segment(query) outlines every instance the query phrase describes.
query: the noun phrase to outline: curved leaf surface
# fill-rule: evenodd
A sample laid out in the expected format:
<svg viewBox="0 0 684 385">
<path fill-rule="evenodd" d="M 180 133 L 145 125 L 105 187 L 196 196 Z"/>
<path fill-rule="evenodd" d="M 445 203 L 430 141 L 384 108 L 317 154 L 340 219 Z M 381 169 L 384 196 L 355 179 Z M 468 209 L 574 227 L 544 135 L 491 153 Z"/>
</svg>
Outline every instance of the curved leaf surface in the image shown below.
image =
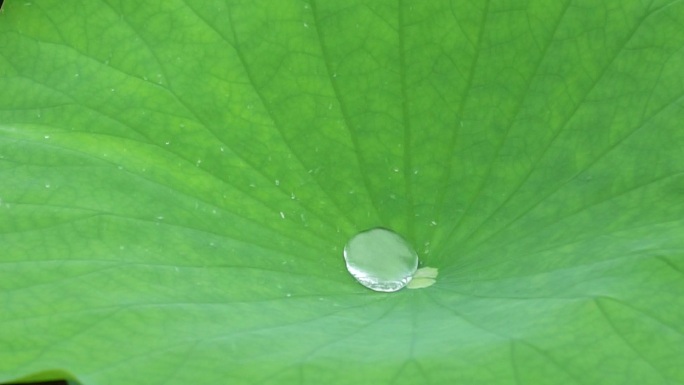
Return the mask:
<svg viewBox="0 0 684 385">
<path fill-rule="evenodd" d="M 318 383 L 684 384 L 684 133 L 683 129 L 684 2 L 547 1 L 425 2 L 393 1 L 51 1 L 36 2 L 7 2 L 0 24 L 0 382 L 27 376 L 51 378 L 67 373 L 85 384 L 158 383 Z M 386 294 L 367 291 L 345 271 L 341 248 L 354 233 L 377 225 L 404 235 L 417 248 L 423 265 L 440 268 L 437 283 L 427 288 Z"/>
</svg>

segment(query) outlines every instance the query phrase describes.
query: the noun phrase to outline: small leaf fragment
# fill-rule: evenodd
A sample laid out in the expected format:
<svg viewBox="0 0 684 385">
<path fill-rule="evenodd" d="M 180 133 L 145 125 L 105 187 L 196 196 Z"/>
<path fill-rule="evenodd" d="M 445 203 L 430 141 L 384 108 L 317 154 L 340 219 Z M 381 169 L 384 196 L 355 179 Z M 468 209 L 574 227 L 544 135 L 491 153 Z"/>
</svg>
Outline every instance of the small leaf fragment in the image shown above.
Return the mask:
<svg viewBox="0 0 684 385">
<path fill-rule="evenodd" d="M 420 278 L 415 278 L 410 281 L 407 285 L 406 287 L 409 289 L 419 289 L 428 287 L 432 285 L 436 282 L 434 278 L 430 278 L 418 277 Z"/>
<path fill-rule="evenodd" d="M 409 289 L 416 289 L 425 288 L 430 286 L 434 284 L 438 275 L 438 269 L 431 267 L 424 267 L 417 270 L 414 274 L 411 281 L 405 286 Z"/>
</svg>

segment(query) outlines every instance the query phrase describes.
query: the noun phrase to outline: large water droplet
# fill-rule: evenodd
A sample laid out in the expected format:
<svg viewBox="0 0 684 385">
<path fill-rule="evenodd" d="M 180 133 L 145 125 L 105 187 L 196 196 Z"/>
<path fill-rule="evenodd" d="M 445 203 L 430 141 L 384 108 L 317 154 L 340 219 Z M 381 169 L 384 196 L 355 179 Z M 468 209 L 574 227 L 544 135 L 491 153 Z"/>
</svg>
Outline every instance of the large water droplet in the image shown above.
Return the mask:
<svg viewBox="0 0 684 385">
<path fill-rule="evenodd" d="M 394 232 L 383 228 L 376 228 L 356 234 L 345 246 L 344 253 L 347 269 L 358 282 L 372 290 L 386 292 L 393 292 L 401 289 L 410 281 L 418 266 L 418 256 L 412 247 L 400 236 Z"/>
</svg>

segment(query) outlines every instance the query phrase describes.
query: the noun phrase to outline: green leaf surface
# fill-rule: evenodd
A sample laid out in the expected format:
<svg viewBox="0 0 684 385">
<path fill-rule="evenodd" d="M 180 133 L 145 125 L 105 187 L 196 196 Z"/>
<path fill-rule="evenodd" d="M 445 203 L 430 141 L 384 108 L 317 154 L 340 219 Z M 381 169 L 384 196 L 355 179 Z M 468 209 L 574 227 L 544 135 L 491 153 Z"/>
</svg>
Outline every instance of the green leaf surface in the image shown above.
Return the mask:
<svg viewBox="0 0 684 385">
<path fill-rule="evenodd" d="M 24 378 L 74 377 L 84 384 L 446 384 L 684 384 L 684 3 L 680 1 L 511 0 L 503 1 L 306 1 L 158 0 L 8 1 L 0 18 L 0 382 Z M 361 286 L 346 272 L 341 250 L 352 235 L 377 225 L 395 230 L 416 247 L 423 265 L 440 269 L 436 284 L 424 289 L 377 294 Z"/>
</svg>

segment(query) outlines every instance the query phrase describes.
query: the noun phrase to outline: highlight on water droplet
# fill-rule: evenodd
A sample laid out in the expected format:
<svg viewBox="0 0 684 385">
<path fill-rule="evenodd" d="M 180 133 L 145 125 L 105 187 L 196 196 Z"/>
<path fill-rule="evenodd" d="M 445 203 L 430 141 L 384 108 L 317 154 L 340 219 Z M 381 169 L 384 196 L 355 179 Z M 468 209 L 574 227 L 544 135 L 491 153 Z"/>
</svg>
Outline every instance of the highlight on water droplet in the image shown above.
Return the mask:
<svg viewBox="0 0 684 385">
<path fill-rule="evenodd" d="M 418 266 L 418 256 L 414 249 L 398 234 L 390 230 L 382 228 L 374 228 L 360 233 L 351 238 L 344 249 L 344 257 L 347 269 L 356 280 L 363 285 L 375 291 L 388 292 L 398 291 L 410 282 Z"/>
</svg>

